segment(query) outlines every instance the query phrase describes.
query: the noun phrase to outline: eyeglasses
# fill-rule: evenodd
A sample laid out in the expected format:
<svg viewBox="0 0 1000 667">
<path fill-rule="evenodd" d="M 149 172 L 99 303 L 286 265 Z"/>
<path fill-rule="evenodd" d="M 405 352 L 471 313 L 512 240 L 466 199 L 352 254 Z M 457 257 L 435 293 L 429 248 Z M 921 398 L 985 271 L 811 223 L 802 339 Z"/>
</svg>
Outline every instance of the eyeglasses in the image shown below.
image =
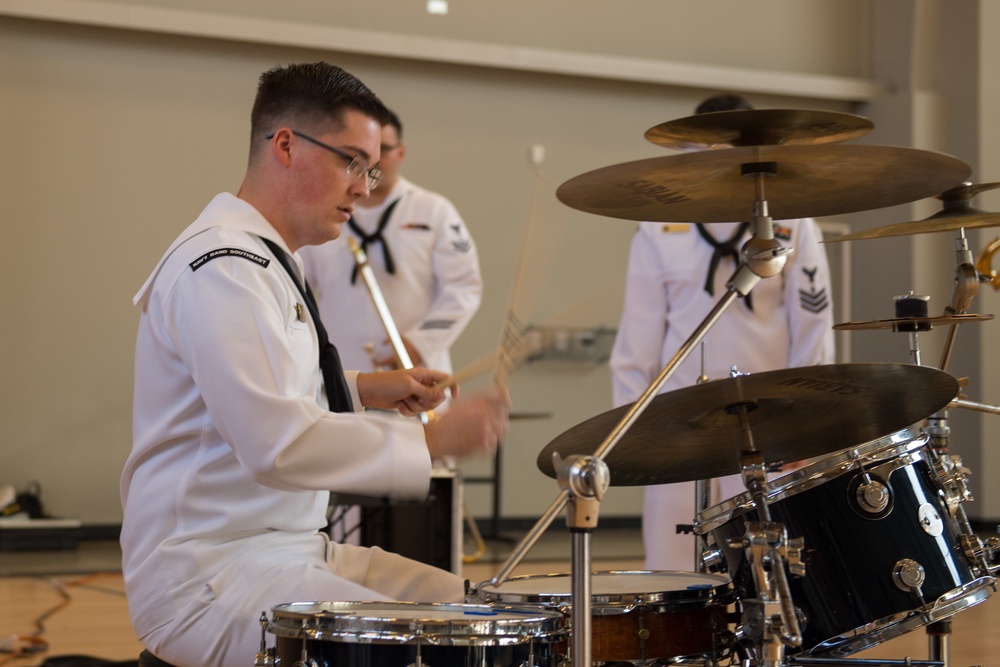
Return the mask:
<svg viewBox="0 0 1000 667">
<path fill-rule="evenodd" d="M 294 135 L 325 149 L 333 153 L 348 162 L 346 172 L 350 176 L 358 180 L 367 175 L 368 190 L 375 190 L 383 178 L 382 170 L 376 166 L 369 166 L 368 160 L 361 155 L 351 155 L 296 130 L 291 130 Z M 269 140 L 273 138 L 275 133 L 270 133 L 264 137 Z"/>
</svg>

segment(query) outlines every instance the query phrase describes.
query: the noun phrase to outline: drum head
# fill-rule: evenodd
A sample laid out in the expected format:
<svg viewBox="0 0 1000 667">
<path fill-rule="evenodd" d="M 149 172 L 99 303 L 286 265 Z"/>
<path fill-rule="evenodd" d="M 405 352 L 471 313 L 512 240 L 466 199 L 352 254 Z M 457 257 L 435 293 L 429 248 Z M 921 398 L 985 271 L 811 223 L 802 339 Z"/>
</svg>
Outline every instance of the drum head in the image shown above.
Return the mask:
<svg viewBox="0 0 1000 667">
<path fill-rule="evenodd" d="M 719 575 L 674 571 L 602 571 L 591 573 L 591 605 L 632 607 L 642 605 L 652 605 L 666 609 L 682 609 L 699 608 L 715 602 L 730 591 L 729 578 Z M 514 605 L 535 604 L 551 607 L 566 608 L 571 607 L 572 576 L 568 573 L 549 574 L 513 577 L 497 585 L 485 582 L 476 588 L 483 601 Z"/>
<path fill-rule="evenodd" d="M 387 602 L 294 602 L 274 606 L 268 630 L 279 637 L 296 637 L 320 641 L 397 644 L 419 642 L 437 645 L 462 646 L 474 645 L 493 646 L 516 644 L 560 634 L 564 627 L 564 617 L 557 612 L 531 608 L 466 604 Z"/>
</svg>

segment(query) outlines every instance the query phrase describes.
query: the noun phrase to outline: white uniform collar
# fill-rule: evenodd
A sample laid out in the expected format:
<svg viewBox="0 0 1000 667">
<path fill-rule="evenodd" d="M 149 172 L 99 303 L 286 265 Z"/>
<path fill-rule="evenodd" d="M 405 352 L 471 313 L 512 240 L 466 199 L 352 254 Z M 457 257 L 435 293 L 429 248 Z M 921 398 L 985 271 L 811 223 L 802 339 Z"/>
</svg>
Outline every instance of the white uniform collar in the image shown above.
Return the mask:
<svg viewBox="0 0 1000 667">
<path fill-rule="evenodd" d="M 250 204 L 230 193 L 220 193 L 208 204 L 195 221 L 190 224 L 174 241 L 161 258 L 148 278 L 133 299 L 133 305 L 146 301 L 158 274 L 163 265 L 176 249 L 186 241 L 211 228 L 221 226 L 246 232 L 270 239 L 276 243 L 292 257 L 302 272 L 301 260 L 290 251 L 282 238 L 261 213 Z"/>
</svg>

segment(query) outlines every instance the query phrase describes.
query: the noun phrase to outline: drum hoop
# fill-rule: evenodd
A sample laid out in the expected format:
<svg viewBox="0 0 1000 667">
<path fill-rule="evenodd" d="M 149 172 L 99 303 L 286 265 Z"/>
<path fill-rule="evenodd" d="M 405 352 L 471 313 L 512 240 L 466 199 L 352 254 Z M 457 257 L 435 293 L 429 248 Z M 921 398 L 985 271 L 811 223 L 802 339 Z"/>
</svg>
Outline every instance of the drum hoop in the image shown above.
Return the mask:
<svg viewBox="0 0 1000 667">
<path fill-rule="evenodd" d="M 788 498 L 821 485 L 855 468 L 860 463 L 882 462 L 905 458 L 904 466 L 929 457 L 925 448 L 928 438 L 926 434 L 915 435 L 907 428 L 885 437 L 836 452 L 804 467 L 769 481 L 767 485 L 767 499 L 769 504 Z M 704 510 L 695 519 L 694 534 L 705 535 L 753 509 L 754 505 L 751 493 L 745 492 Z"/>
<path fill-rule="evenodd" d="M 712 581 L 713 585 L 665 591 L 633 591 L 609 593 L 594 590 L 592 579 L 591 607 L 602 609 L 594 613 L 613 613 L 617 610 L 623 613 L 637 607 L 658 606 L 663 607 L 682 606 L 686 609 L 705 607 L 728 595 L 732 589 L 732 582 L 723 575 L 681 571 L 614 570 L 593 572 L 593 577 L 616 576 L 636 576 L 640 581 L 643 576 L 655 581 L 657 575 L 675 575 Z M 570 591 L 550 592 L 526 591 L 502 591 L 502 582 L 499 588 L 487 581 L 476 586 L 476 593 L 484 602 L 523 605 L 535 604 L 566 609 L 571 608 L 571 595 Z M 540 582 L 560 580 L 567 581 L 572 576 L 569 572 L 513 576 L 506 581 L 519 582 L 535 580 Z M 547 589 L 543 586 L 539 586 L 542 591 Z"/>
<path fill-rule="evenodd" d="M 561 636 L 565 631 L 565 617 L 557 612 L 527 607 L 447 603 L 371 602 L 295 602 L 272 607 L 272 618 L 268 625 L 268 631 L 280 637 L 304 638 L 322 641 L 335 639 L 347 643 L 407 644 L 416 642 L 429 645 L 462 646 L 480 645 L 485 646 L 511 645 Z M 433 617 L 433 611 L 463 611 L 469 617 L 455 618 Z M 417 610 L 428 612 L 420 616 L 401 618 L 392 614 L 392 608 L 409 611 Z M 498 618 L 502 612 L 511 615 Z"/>
<path fill-rule="evenodd" d="M 823 657 L 846 656 L 874 646 L 931 623 L 945 619 L 986 600 L 992 592 L 996 590 L 996 580 L 992 575 L 978 578 L 941 595 L 935 602 L 926 609 L 917 609 L 898 613 L 872 622 L 863 627 L 821 642 L 807 652 L 812 656 Z"/>
</svg>

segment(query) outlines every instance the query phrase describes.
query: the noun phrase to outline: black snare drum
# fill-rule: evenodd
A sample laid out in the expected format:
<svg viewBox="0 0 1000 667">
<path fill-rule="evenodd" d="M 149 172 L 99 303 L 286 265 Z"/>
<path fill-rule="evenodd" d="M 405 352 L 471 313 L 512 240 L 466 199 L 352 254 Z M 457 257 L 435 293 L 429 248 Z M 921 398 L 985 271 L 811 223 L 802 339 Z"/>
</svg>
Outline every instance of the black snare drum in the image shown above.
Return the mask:
<svg viewBox="0 0 1000 667">
<path fill-rule="evenodd" d="M 561 614 L 538 609 L 482 605 L 391 602 L 295 602 L 274 606 L 267 630 L 277 637 L 278 664 L 284 667 L 301 664 L 309 666 L 341 667 L 553 667 L 551 644 L 563 638 L 565 621 Z"/>
<path fill-rule="evenodd" d="M 819 657 L 847 655 L 949 616 L 986 599 L 996 585 L 984 566 L 970 559 L 960 548 L 960 538 L 967 534 L 949 511 L 947 494 L 934 471 L 933 457 L 924 440 L 904 431 L 871 443 L 837 453 L 768 483 L 767 500 L 772 519 L 785 525 L 789 538 L 804 537 L 805 577 L 789 577 L 792 601 L 802 615 L 802 652 Z M 737 588 L 748 600 L 756 597 L 755 586 L 743 549 L 731 545 L 743 537 L 748 523 L 759 520 L 748 492 L 699 513 L 695 530 L 722 552 Z"/>
</svg>

